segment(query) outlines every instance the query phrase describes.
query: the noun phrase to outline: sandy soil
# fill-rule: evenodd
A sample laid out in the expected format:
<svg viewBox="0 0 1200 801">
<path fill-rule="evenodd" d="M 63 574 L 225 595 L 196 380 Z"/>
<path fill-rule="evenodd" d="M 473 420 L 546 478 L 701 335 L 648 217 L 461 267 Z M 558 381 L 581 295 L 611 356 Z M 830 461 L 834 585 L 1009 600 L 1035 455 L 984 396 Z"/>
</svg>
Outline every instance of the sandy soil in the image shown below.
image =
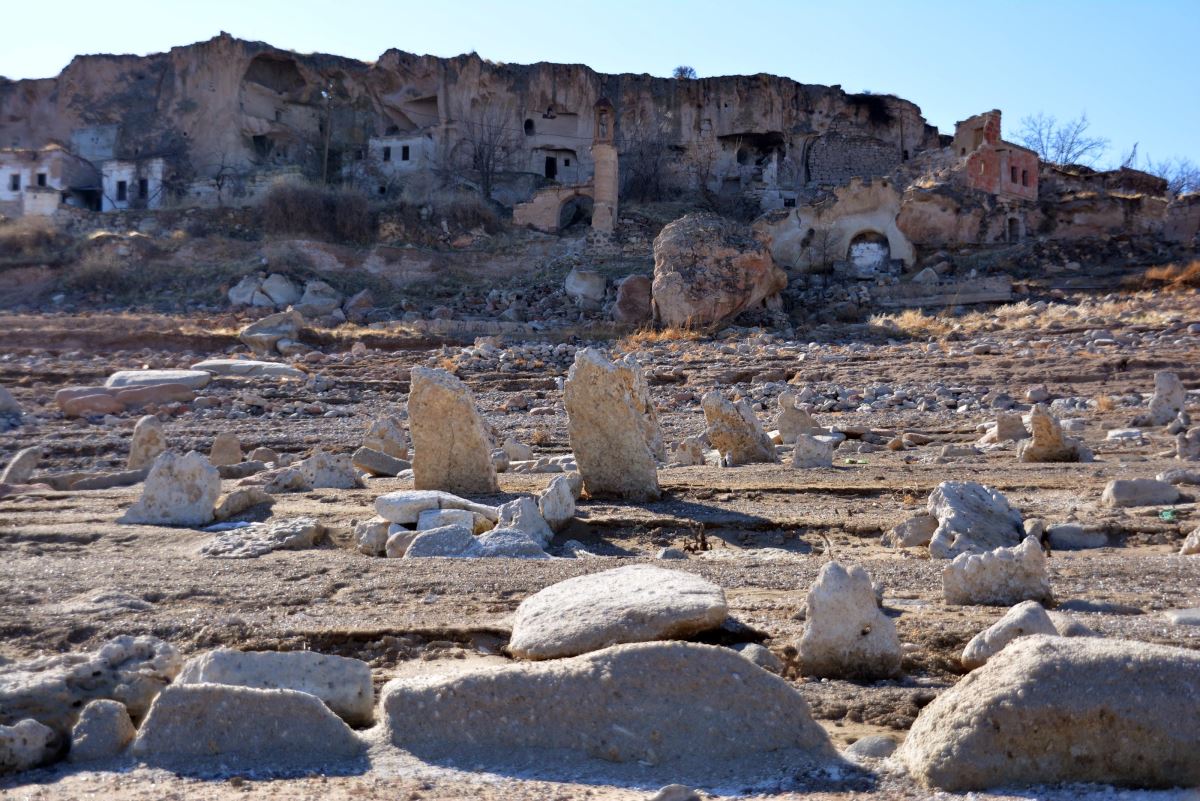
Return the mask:
<svg viewBox="0 0 1200 801">
<path fill-rule="evenodd" d="M 922 507 L 939 480 L 979 480 L 1003 491 L 1025 516 L 1103 524 L 1109 547 L 1050 555 L 1050 575 L 1058 607 L 1103 635 L 1200 648 L 1200 628 L 1170 625 L 1163 610 L 1200 606 L 1200 558 L 1178 557 L 1179 541 L 1198 524 L 1195 487 L 1165 520 L 1157 507 L 1110 511 L 1099 506 L 1100 491 L 1111 477 L 1149 477 L 1180 464 L 1164 455 L 1171 438 L 1153 429 L 1144 443 L 1105 443 L 1105 429 L 1128 426 L 1132 410 L 1119 406 L 1081 412 L 1097 462 L 1071 465 L 1018 465 L 1011 447 L 947 463 L 932 463 L 942 444 L 975 440 L 975 426 L 993 413 L 903 410 L 816 415 L 821 423 L 926 433 L 934 442 L 910 451 L 839 455 L 834 470 L 804 471 L 773 465 L 675 468 L 662 470 L 663 500 L 638 506 L 588 500 L 550 550 L 578 539 L 596 558 L 548 560 L 389 560 L 363 556 L 351 544 L 352 523 L 371 517 L 373 497 L 412 482 L 378 478 L 359 491 L 322 490 L 277 497 L 273 518 L 314 515 L 332 531 L 320 548 L 243 560 L 211 560 L 197 554 L 211 533 L 114 523 L 139 493 L 138 487 L 74 493 L 41 491 L 0 499 L 0 660 L 93 647 L 118 634 L 154 634 L 190 655 L 219 645 L 247 649 L 309 649 L 366 659 L 379 686 L 394 676 L 502 661 L 513 609 L 529 594 L 564 578 L 652 558 L 664 546 L 685 548 L 691 557 L 670 566 L 699 574 L 726 588 L 731 616 L 745 626 L 712 641 L 759 640 L 788 661 L 805 624 L 796 614 L 820 566 L 830 558 L 863 564 L 885 588 L 884 603 L 907 647 L 902 679 L 872 683 L 810 680 L 788 673 L 839 747 L 868 734 L 887 733 L 900 740 L 923 706 L 962 675 L 957 659 L 966 641 L 1003 614 L 1003 608 L 947 607 L 941 599 L 941 564 L 920 551 L 882 548 L 879 535 Z M 1173 368 L 1189 387 L 1200 383 L 1200 338 L 1161 336 L 1154 346 L 1083 355 L 1049 344 L 1015 356 L 1028 332 L 988 334 L 999 346 L 994 354 L 961 356 L 925 353 L 925 343 L 881 344 L 853 353 L 834 342 L 827 352 L 846 356 L 824 362 L 756 350 L 728 353 L 728 342 L 663 344 L 653 355 L 652 389 L 668 440 L 702 431 L 698 396 L 711 387 L 746 390 L 769 380 L 854 385 L 899 382 L 1003 388 L 1018 399 L 1029 384 L 1046 383 L 1057 396 L 1097 397 L 1150 391 L 1154 370 Z M 182 776 L 130 765 L 99 774 L 58 767 L 0 780 L 0 796 L 23 799 L 105 797 L 125 799 L 358 798 L 648 798 L 653 786 L 626 787 L 619 766 L 609 766 L 581 783 L 459 772 L 377 748 L 365 774 L 333 777 Z M 0 459 L 29 444 L 44 444 L 51 471 L 119 468 L 127 451 L 130 428 L 60 419 L 49 403 L 58 386 L 95 382 L 113 370 L 140 365 L 177 366 L 214 353 L 215 334 L 189 337 L 180 321 L 157 347 L 136 320 L 104 346 L 84 353 L 68 319 L 47 320 L 39 343 L 37 320 L 26 316 L 6 337 L 0 379 L 32 414 L 24 427 L 0 435 Z M 322 391 L 282 387 L 276 397 L 346 409 L 350 416 L 219 420 L 183 413 L 164 426 L 173 446 L 205 450 L 221 429 L 236 432 L 247 449 L 262 445 L 298 454 L 320 445 L 353 449 L 372 416 L 404 407 L 409 366 L 446 360 L 451 351 L 378 351 L 356 360 L 331 359 L 308 368 L 330 380 Z M 539 456 L 569 450 L 556 365 L 505 372 L 460 371 L 498 435 L 535 443 Z M 838 777 L 783 777 L 761 792 L 772 798 L 922 798 L 930 795 L 881 767 L 878 773 Z M 502 474 L 495 502 L 542 488 L 553 476 Z M 218 379 L 201 393 L 213 398 L 263 390 L 260 380 Z M 1133 333 L 1168 331 L 1200 317 L 1191 301 L 1177 299 L 1175 319 Z M 500 410 L 517 392 L 556 410 L 547 416 Z M 1081 797 L 1086 787 L 1040 792 L 1037 797 Z M 1046 335 L 1067 341 L 1079 331 L 1059 330 Z M 753 788 L 724 788 L 720 794 L 740 794 Z"/>
</svg>

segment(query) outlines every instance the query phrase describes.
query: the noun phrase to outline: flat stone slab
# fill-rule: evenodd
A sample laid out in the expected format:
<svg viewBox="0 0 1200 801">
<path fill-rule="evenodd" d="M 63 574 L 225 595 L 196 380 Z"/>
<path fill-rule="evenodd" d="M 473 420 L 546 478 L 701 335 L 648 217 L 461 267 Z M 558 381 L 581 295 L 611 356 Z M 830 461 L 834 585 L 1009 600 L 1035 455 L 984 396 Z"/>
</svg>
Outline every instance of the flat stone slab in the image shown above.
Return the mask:
<svg viewBox="0 0 1200 801">
<path fill-rule="evenodd" d="M 308 693 L 319 698 L 335 713 L 352 725 L 369 726 L 373 717 L 374 693 L 369 665 L 361 660 L 307 651 L 277 652 L 270 651 L 244 652 L 221 648 L 187 660 L 176 681 L 176 685 L 217 684 L 264 689 L 289 689 Z"/>
<path fill-rule="evenodd" d="M 1180 625 L 1200 626 L 1200 608 L 1190 608 L 1186 609 L 1165 611 L 1164 615 L 1171 624 Z"/>
<path fill-rule="evenodd" d="M 366 744 L 317 697 L 309 693 L 285 689 L 261 689 L 215 684 L 170 685 L 157 697 L 132 746 L 133 754 L 149 764 L 189 768 L 214 763 L 231 770 L 291 769 L 321 770 L 362 756 Z"/>
<path fill-rule="evenodd" d="M 633 565 L 599 573 L 576 577 L 550 586 L 523 601 L 517 609 L 508 651 L 516 657 L 539 660 L 578 655 L 617 644 L 684 637 L 722 625 L 727 615 L 726 599 L 721 588 L 691 573 L 645 565 Z"/>
<path fill-rule="evenodd" d="M 759 757 L 785 760 L 792 768 L 831 763 L 836 757 L 826 733 L 813 721 L 807 702 L 789 683 L 754 665 L 732 649 L 683 642 L 625 644 L 574 658 L 392 680 L 381 692 L 385 739 L 427 761 L 496 768 L 515 767 L 540 772 L 564 770 L 571 760 L 581 758 L 630 775 L 654 767 L 681 779 L 700 773 L 736 775 L 743 780 Z"/>
<path fill-rule="evenodd" d="M 192 365 L 192 371 L 204 371 L 215 375 L 232 376 L 245 376 L 256 377 L 261 376 L 295 378 L 307 378 L 307 373 L 293 366 L 281 363 L 255 360 L 233 359 L 209 359 Z"/>
<path fill-rule="evenodd" d="M 476 503 L 448 492 L 433 490 L 403 490 L 386 494 L 377 498 L 374 505 L 377 514 L 390 522 L 405 525 L 413 525 L 417 523 L 422 512 L 435 509 L 462 509 L 478 513 L 494 522 L 498 520 L 498 508 Z"/>
<path fill-rule="evenodd" d="M 181 384 L 193 389 L 199 389 L 208 384 L 212 377 L 211 373 L 202 370 L 166 369 L 154 369 L 152 370 L 129 370 L 116 372 L 109 376 L 104 385 L 108 388 L 114 388 L 135 387 L 156 384 Z"/>
</svg>

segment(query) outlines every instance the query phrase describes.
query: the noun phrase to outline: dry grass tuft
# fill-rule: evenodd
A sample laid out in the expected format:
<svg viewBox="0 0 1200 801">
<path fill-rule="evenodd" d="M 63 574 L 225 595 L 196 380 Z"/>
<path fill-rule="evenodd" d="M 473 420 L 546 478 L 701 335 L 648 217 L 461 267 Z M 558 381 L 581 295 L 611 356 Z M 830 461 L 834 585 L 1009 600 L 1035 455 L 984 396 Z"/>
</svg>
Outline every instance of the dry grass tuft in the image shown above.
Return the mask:
<svg viewBox="0 0 1200 801">
<path fill-rule="evenodd" d="M 894 334 L 902 334 L 911 338 L 936 338 L 943 337 L 951 331 L 954 325 L 948 318 L 941 316 L 932 316 L 919 309 L 906 309 L 898 313 L 873 315 L 868 322 L 870 326 Z"/>
<path fill-rule="evenodd" d="M 629 352 L 641 349 L 649 346 L 667 344 L 677 344 L 702 340 L 707 336 L 704 332 L 696 329 L 684 327 L 670 327 L 662 329 L 647 327 L 638 330 L 619 339 L 614 345 L 615 350 L 623 352 Z"/>
<path fill-rule="evenodd" d="M 1113 411 L 1116 407 L 1116 400 L 1110 395 L 1099 395 L 1095 400 L 1096 407 L 1098 411 L 1105 412 Z"/>
<path fill-rule="evenodd" d="M 1148 268 L 1143 274 L 1140 282 L 1143 288 L 1155 287 L 1172 291 L 1185 291 L 1200 288 L 1200 260 L 1194 260 L 1185 265 L 1175 264 Z"/>
<path fill-rule="evenodd" d="M 547 446 L 553 442 L 553 436 L 549 430 L 545 428 L 535 428 L 530 436 L 530 444 L 541 447 Z"/>
<path fill-rule="evenodd" d="M 292 182 L 280 182 L 273 185 L 261 202 L 261 208 L 264 227 L 269 233 L 309 235 L 330 241 L 361 243 L 372 241 L 374 234 L 374 223 L 366 197 L 359 192 Z"/>
</svg>

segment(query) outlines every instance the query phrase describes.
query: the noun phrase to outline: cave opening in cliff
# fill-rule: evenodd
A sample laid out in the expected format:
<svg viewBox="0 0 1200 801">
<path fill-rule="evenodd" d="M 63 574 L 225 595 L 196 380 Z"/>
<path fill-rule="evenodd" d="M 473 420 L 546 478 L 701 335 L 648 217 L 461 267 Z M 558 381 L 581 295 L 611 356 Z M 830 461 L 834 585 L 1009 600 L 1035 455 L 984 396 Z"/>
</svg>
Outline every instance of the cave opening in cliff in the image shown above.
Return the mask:
<svg viewBox="0 0 1200 801">
<path fill-rule="evenodd" d="M 245 80 L 258 84 L 274 91 L 279 94 L 286 94 L 304 87 L 306 82 L 295 62 L 290 59 L 267 55 L 259 55 L 252 60 L 245 74 Z"/>
<path fill-rule="evenodd" d="M 890 247 L 886 236 L 878 232 L 872 231 L 863 231 L 852 238 L 849 249 L 849 259 L 857 268 L 876 269 L 884 265 L 890 257 Z"/>
<path fill-rule="evenodd" d="M 559 214 L 558 229 L 562 231 L 579 224 L 590 224 L 593 208 L 593 198 L 581 195 L 566 200 L 560 208 Z"/>
</svg>

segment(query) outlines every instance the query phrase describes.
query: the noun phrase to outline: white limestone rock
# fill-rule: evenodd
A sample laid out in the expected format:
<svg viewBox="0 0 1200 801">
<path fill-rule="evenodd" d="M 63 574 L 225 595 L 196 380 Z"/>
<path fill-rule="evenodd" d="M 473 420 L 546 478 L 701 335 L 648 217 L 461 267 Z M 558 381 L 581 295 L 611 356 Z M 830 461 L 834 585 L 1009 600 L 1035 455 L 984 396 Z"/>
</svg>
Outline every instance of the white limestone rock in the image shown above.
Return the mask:
<svg viewBox="0 0 1200 801">
<path fill-rule="evenodd" d="M 982 666 L 991 658 L 1018 637 L 1035 634 L 1057 635 L 1059 633 L 1056 626 L 1044 608 L 1037 601 L 1025 601 L 1014 606 L 994 624 L 971 639 L 964 650 L 960 661 L 965 669 L 973 670 Z"/>
<path fill-rule="evenodd" d="M 980 445 L 995 444 L 1026 439 L 1031 435 L 1025 428 L 1020 415 L 1015 413 L 999 413 L 994 425 L 989 426 L 988 430 L 976 443 Z"/>
<path fill-rule="evenodd" d="M 569 579 L 547 587 L 522 602 L 516 611 L 508 651 L 516 657 L 535 660 L 573 656 L 620 643 L 684 637 L 722 625 L 727 613 L 724 592 L 718 587 L 690 573 L 645 565 L 634 565 Z"/>
<path fill-rule="evenodd" d="M 304 316 L 294 309 L 289 310 L 266 316 L 243 329 L 239 334 L 239 339 L 251 349 L 256 355 L 264 357 L 277 353 L 277 348 L 280 342 L 297 340 L 306 323 Z"/>
<path fill-rule="evenodd" d="M 490 494 L 498 491 L 496 473 L 491 459 L 492 443 L 476 407 L 473 395 L 465 384 L 447 371 L 417 366 L 412 369 L 410 394 L 408 404 L 410 429 L 415 453 L 413 457 L 414 487 L 419 490 L 441 490 L 449 492 Z"/>
<path fill-rule="evenodd" d="M 43 453 L 41 447 L 35 446 L 20 450 L 11 459 L 0 476 L 0 484 L 28 484 L 42 458 Z"/>
<path fill-rule="evenodd" d="M 611 496 L 634 501 L 654 500 L 660 496 L 657 475 L 656 448 L 661 448 L 661 436 L 656 421 L 647 418 L 648 399 L 638 390 L 645 385 L 639 368 L 628 360 L 614 365 L 593 348 L 578 351 L 563 388 L 571 446 L 588 493 L 592 497 Z"/>
<path fill-rule="evenodd" d="M 301 290 L 290 279 L 280 274 L 272 273 L 261 284 L 260 291 L 269 298 L 273 305 L 280 307 L 285 307 L 299 303 L 302 296 Z"/>
<path fill-rule="evenodd" d="M 419 514 L 416 526 L 416 531 L 422 531 L 449 526 L 460 526 L 476 532 L 476 513 L 462 509 L 432 509 L 424 511 Z"/>
<path fill-rule="evenodd" d="M 1192 462 L 1200 461 L 1200 427 L 1194 427 L 1176 435 L 1176 451 L 1175 458 L 1180 461 Z"/>
<path fill-rule="evenodd" d="M 373 421 L 369 427 L 363 442 L 363 446 L 386 454 L 397 459 L 408 460 L 409 456 L 408 440 L 401 419 L 394 416 L 384 416 Z"/>
<path fill-rule="evenodd" d="M 62 654 L 0 665 L 0 720 L 35 719 L 50 727 L 63 739 L 69 738 L 80 711 L 90 700 L 107 698 L 121 702 L 135 720 L 144 716 L 152 700 L 179 672 L 182 662 L 177 650 L 171 645 L 153 637 L 120 636 L 109 641 L 93 652 Z"/>
<path fill-rule="evenodd" d="M 822 569 L 807 595 L 806 606 L 806 627 L 799 646 L 802 673 L 806 675 L 831 678 L 870 679 L 888 678 L 899 673 L 902 654 L 894 623 L 880 610 L 870 577 L 863 567 L 856 565 L 848 569 L 836 562 L 828 562 Z"/>
<path fill-rule="evenodd" d="M 352 726 L 369 726 L 373 718 L 374 696 L 370 666 L 361 660 L 307 651 L 274 652 L 270 651 L 246 652 L 220 648 L 189 659 L 185 664 L 176 681 L 178 685 L 201 684 L 217 684 L 264 689 L 284 689 L 301 691 L 318 697 L 336 714 Z"/>
<path fill-rule="evenodd" d="M 1021 514 L 1011 507 L 1002 493 L 978 483 L 950 481 L 940 483 L 930 495 L 927 504 L 927 513 L 937 519 L 938 525 L 930 540 L 929 546 L 930 556 L 941 559 L 950 559 L 964 553 L 981 553 L 995 548 L 1016 545 L 1024 538 Z"/>
<path fill-rule="evenodd" d="M 221 482 L 218 470 L 202 455 L 193 451 L 182 456 L 166 451 L 156 458 L 144 483 L 142 497 L 119 518 L 119 523 L 194 527 L 205 525 L 213 521 L 215 507 L 221 491 Z"/>
<path fill-rule="evenodd" d="M 386 540 L 383 549 L 383 555 L 389 558 L 403 558 L 406 554 L 409 547 L 418 534 L 418 532 L 391 523 L 387 530 Z"/>
<path fill-rule="evenodd" d="M 776 421 L 776 426 L 784 444 L 791 444 L 796 442 L 797 437 L 803 434 L 807 435 L 823 431 L 812 418 L 810 406 L 799 404 L 796 393 L 789 390 L 780 394 L 778 401 L 780 411 Z"/>
<path fill-rule="evenodd" d="M 927 546 L 940 525 L 937 518 L 929 514 L 918 514 L 894 527 L 884 535 L 883 544 L 895 547 L 916 547 Z"/>
<path fill-rule="evenodd" d="M 1165 426 L 1172 422 L 1185 408 L 1186 390 L 1175 373 L 1168 371 L 1158 371 L 1154 378 L 1154 393 L 1150 401 L 1148 412 L 1135 418 L 1133 426 Z"/>
<path fill-rule="evenodd" d="M 309 487 L 316 488 L 352 489 L 362 487 L 363 483 L 353 464 L 351 454 L 335 454 L 318 449 L 313 455 L 292 465 L 294 469 L 298 470 Z"/>
<path fill-rule="evenodd" d="M 1181 547 L 1180 555 L 1193 555 L 1200 554 L 1200 528 L 1196 528 L 1187 535 Z"/>
<path fill-rule="evenodd" d="M 1101 496 L 1101 504 L 1108 507 L 1120 508 L 1131 507 L 1168 505 L 1176 503 L 1180 497 L 1180 491 L 1171 484 L 1153 479 L 1116 479 L 1108 482 Z"/>
<path fill-rule="evenodd" d="M 191 370 L 203 371 L 221 376 L 285 378 L 301 380 L 306 379 L 308 375 L 304 370 L 284 363 L 247 359 L 208 359 L 192 365 Z"/>
<path fill-rule="evenodd" d="M 794 448 L 792 458 L 792 467 L 797 468 L 827 468 L 832 466 L 833 460 L 833 443 L 829 438 L 815 437 L 805 433 L 800 433 L 794 439 Z"/>
<path fill-rule="evenodd" d="M 1039 542 L 1034 537 L 1028 537 L 1018 545 L 1010 548 L 1000 548 L 981 554 L 962 553 L 943 569 L 943 590 L 946 603 L 953 605 L 1001 605 L 1010 606 L 1029 599 L 1048 604 L 1053 600 L 1045 565 L 1045 555 Z"/>
<path fill-rule="evenodd" d="M 536 498 L 524 496 L 499 506 L 498 528 L 512 528 L 523 532 L 542 548 L 547 547 L 554 536 L 554 532 L 542 516 Z"/>
<path fill-rule="evenodd" d="M 19 772 L 36 767 L 51 759 L 55 751 L 55 734 L 53 730 L 33 719 L 23 719 L 10 726 L 0 725 L 0 776 L 12 772 Z"/>
<path fill-rule="evenodd" d="M 1018 638 L 978 669 L 941 694 L 921 712 L 897 755 L 921 784 L 949 791 L 985 790 L 991 788 L 1079 782 L 1149 788 L 1195 787 L 1200 779 L 1200 653 L 1193 650 L 1104 638 L 1069 638 L 1034 635 Z"/>
<path fill-rule="evenodd" d="M 714 389 L 703 396 L 701 402 L 707 425 L 707 436 L 712 446 L 734 465 L 740 465 L 759 462 L 775 463 L 779 461 L 774 445 L 763 429 L 747 402 L 743 399 L 734 404 Z"/>
<path fill-rule="evenodd" d="M 101 699 L 92 701 L 86 705 L 73 729 L 68 757 L 70 762 L 77 763 L 110 759 L 120 754 L 135 737 L 136 731 L 124 705 L 114 700 Z"/>
<path fill-rule="evenodd" d="M 301 517 L 288 520 L 280 520 L 267 523 L 258 523 L 219 534 L 211 541 L 200 548 L 201 555 L 212 558 L 256 558 L 277 550 L 302 550 L 312 548 L 324 534 L 324 526 L 312 517 Z"/>
<path fill-rule="evenodd" d="M 126 467 L 131 470 L 141 469 L 149 465 L 156 459 L 158 455 L 166 451 L 166 440 L 161 421 L 155 415 L 146 415 L 139 419 L 134 428 Z"/>
<path fill-rule="evenodd" d="M 463 509 L 476 513 L 493 522 L 497 520 L 499 515 L 497 508 L 468 500 L 447 492 L 432 490 L 402 490 L 383 495 L 377 498 L 374 505 L 376 514 L 393 523 L 409 526 L 417 524 L 421 512 L 433 509 Z"/>
<path fill-rule="evenodd" d="M 471 529 L 465 526 L 455 526 L 451 525 L 419 532 L 412 538 L 404 552 L 403 558 L 453 557 L 479 556 L 479 546 Z"/>
<path fill-rule="evenodd" d="M 808 705 L 789 683 L 751 664 L 730 649 L 682 642 L 652 642 L 616 646 L 573 658 L 462 671 L 442 677 L 431 675 L 393 680 L 381 692 L 386 741 L 430 761 L 452 760 L 490 770 L 531 764 L 546 768 L 568 759 L 593 760 L 606 771 L 656 768 L 678 779 L 700 773 L 743 782 L 760 770 L 758 759 L 776 760 L 794 770 L 832 764 L 836 757 L 827 735 L 812 719 Z"/>
<path fill-rule="evenodd" d="M 765 646 L 755 643 L 739 643 L 732 646 L 733 650 L 740 654 L 745 658 L 763 669 L 775 674 L 782 674 L 785 666 L 783 661 Z"/>
<path fill-rule="evenodd" d="M 212 375 L 206 371 L 198 370 L 174 369 L 147 369 L 138 370 L 117 371 L 109 376 L 105 383 L 105 387 L 114 389 L 121 388 L 137 387 L 156 384 L 182 384 L 194 390 L 203 388 L 210 382 Z"/>
<path fill-rule="evenodd" d="M 218 765 L 225 770 L 320 770 L 358 760 L 365 750 L 365 743 L 314 694 L 288 689 L 262 689 L 211 683 L 173 685 L 159 694 L 133 742 L 132 752 L 148 765 L 165 767 Z"/>
<path fill-rule="evenodd" d="M 1026 463 L 1053 462 L 1091 462 L 1093 458 L 1092 452 L 1079 441 L 1064 435 L 1060 422 L 1048 412 L 1042 404 L 1035 404 L 1029 415 L 1031 438 L 1021 440 L 1018 445 L 1017 452 L 1018 461 Z"/>
<path fill-rule="evenodd" d="M 242 449 L 240 441 L 237 436 L 229 432 L 222 432 L 215 437 L 209 453 L 209 462 L 216 467 L 239 464 L 242 460 Z"/>
<path fill-rule="evenodd" d="M 574 516 L 576 506 L 574 493 L 571 487 L 570 479 L 565 476 L 558 476 L 551 480 L 546 489 L 541 492 L 538 497 L 538 508 L 542 517 L 554 532 L 561 531 L 570 521 Z"/>
</svg>

